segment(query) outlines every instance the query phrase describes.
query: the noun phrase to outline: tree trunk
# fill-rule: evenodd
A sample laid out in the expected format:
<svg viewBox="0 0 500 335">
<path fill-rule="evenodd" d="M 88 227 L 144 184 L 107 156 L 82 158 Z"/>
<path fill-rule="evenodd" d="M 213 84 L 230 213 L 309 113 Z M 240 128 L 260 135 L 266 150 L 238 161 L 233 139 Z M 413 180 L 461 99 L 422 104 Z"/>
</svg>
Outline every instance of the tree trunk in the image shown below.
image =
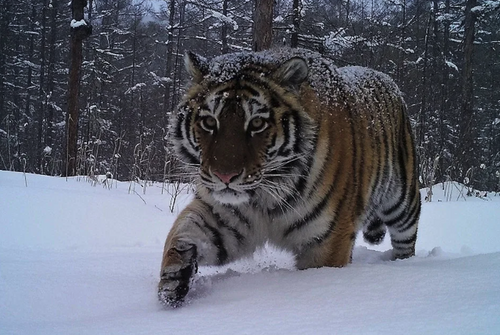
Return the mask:
<svg viewBox="0 0 500 335">
<path fill-rule="evenodd" d="M 300 18 L 301 12 L 300 14 L 301 1 L 299 0 L 293 0 L 293 11 L 292 15 L 293 29 L 291 37 L 291 45 L 289 45 L 293 48 L 297 48 L 298 46 L 298 42 L 300 23 Z"/>
<path fill-rule="evenodd" d="M 165 77 L 172 79 L 173 70 L 174 36 L 174 31 L 175 27 L 174 23 L 175 17 L 175 0 L 170 0 L 169 5 L 169 26 L 167 36 L 167 49 L 166 60 Z M 171 110 L 171 90 L 172 82 L 171 80 L 164 83 L 165 87 L 164 96 L 164 114 L 163 126 L 165 130 L 168 125 L 168 115 Z"/>
<path fill-rule="evenodd" d="M 47 19 L 46 21 L 48 2 L 45 0 L 42 6 L 41 21 L 41 34 L 40 57 L 40 71 L 39 80 L 38 101 L 39 105 L 37 113 L 37 136 L 36 143 L 37 141 L 36 150 L 36 172 L 43 174 L 42 160 L 43 140 L 42 141 L 43 135 L 46 105 L 46 99 L 47 93 L 45 89 L 45 79 L 46 55 L 45 51 L 46 39 L 46 28 Z"/>
<path fill-rule="evenodd" d="M 6 103 L 5 99 L 6 95 L 6 84 L 5 86 L 7 70 L 6 72 L 7 54 L 7 41 L 9 33 L 9 25 L 12 17 L 11 6 L 11 1 L 2 1 L 2 10 L 0 14 L 0 127 L 4 120 L 6 113 Z"/>
<path fill-rule="evenodd" d="M 477 4 L 477 0 L 467 0 L 465 10 L 464 39 L 464 57 L 462 81 L 462 101 L 460 110 L 459 125 L 458 151 L 456 156 L 458 160 L 458 166 L 459 168 L 457 177 L 465 178 L 468 171 L 474 164 L 474 145 L 476 140 L 474 123 L 473 96 L 474 92 L 473 87 L 473 55 L 475 35 L 475 25 L 476 17 L 472 10 Z"/>
<path fill-rule="evenodd" d="M 272 28 L 273 8 L 274 0 L 255 0 L 254 26 L 253 27 L 253 51 L 260 51 L 265 50 L 270 48 L 272 43 Z"/>
<path fill-rule="evenodd" d="M 228 24 L 224 21 L 223 23 L 222 21 L 221 34 L 221 40 L 222 46 L 221 50 L 222 54 L 225 54 L 229 52 L 228 41 Z M 228 0 L 223 0 L 222 9 L 222 14 L 225 16 L 229 15 L 228 14 Z"/>
<path fill-rule="evenodd" d="M 55 77 L 56 67 L 56 55 L 57 19 L 57 13 L 59 1 L 52 1 L 52 7 L 49 7 L 51 21 L 50 22 L 49 50 L 49 54 L 47 76 L 47 90 L 46 95 L 51 101 L 55 101 L 54 91 L 56 87 Z M 45 142 L 45 146 L 52 148 L 53 146 L 53 132 L 54 112 L 54 108 L 52 104 L 46 105 L 47 111 L 46 121 Z M 51 171 L 47 170 L 46 172 L 50 174 Z"/>
<path fill-rule="evenodd" d="M 406 36 L 407 14 L 407 4 L 406 0 L 401 1 L 401 8 L 402 14 L 401 21 L 400 44 L 400 48 L 398 51 L 398 60 L 396 72 L 396 82 L 401 83 L 403 82 L 403 74 L 405 74 L 405 64 L 404 64 L 406 56 L 405 54 L 406 44 Z"/>
<path fill-rule="evenodd" d="M 79 81 L 82 62 L 82 43 L 84 39 L 91 35 L 92 27 L 87 22 L 86 24 L 72 24 L 71 29 L 70 51 L 71 57 L 71 62 L 69 74 L 69 82 L 68 109 L 66 121 L 67 132 L 66 145 L 66 163 L 65 176 L 75 176 L 77 169 L 76 163 L 77 157 L 78 116 L 79 118 L 78 101 L 80 84 Z M 84 9 L 87 4 L 87 0 L 72 0 L 71 5 L 73 22 L 84 22 Z"/>
<path fill-rule="evenodd" d="M 419 123 L 417 129 L 417 146 L 420 151 L 425 145 L 425 135 L 428 129 L 427 130 L 426 122 L 428 118 L 427 112 L 428 108 L 427 94 L 428 90 L 427 88 L 428 84 L 428 55 L 430 32 L 430 27 L 432 18 L 432 14 L 429 14 L 429 17 L 426 29 L 424 47 L 423 61 L 422 78 L 420 89 L 420 102 L 419 119 Z M 421 157 L 421 162 L 423 159 L 429 157 Z"/>
<path fill-rule="evenodd" d="M 172 79 L 172 94 L 171 105 L 170 110 L 174 110 L 178 102 L 177 99 L 180 95 L 179 91 L 180 85 L 179 86 L 180 80 L 178 79 L 182 78 L 182 73 L 184 73 L 179 64 L 182 60 L 180 56 L 181 50 L 184 50 L 183 41 L 186 36 L 184 35 L 186 30 L 184 24 L 185 26 L 186 11 L 187 1 L 183 1 L 178 5 L 179 15 L 179 25 L 178 32 L 176 40 L 176 50 L 174 53 L 174 64 L 173 68 L 174 72 L 174 75 Z"/>
<path fill-rule="evenodd" d="M 439 128 L 440 135 L 439 136 L 441 152 L 444 153 L 447 149 L 446 141 L 449 135 L 449 131 L 445 124 L 446 120 L 449 119 L 450 111 L 449 94 L 450 90 L 449 87 L 450 83 L 449 76 L 449 67 L 447 63 L 450 56 L 450 20 L 449 16 L 450 10 L 450 0 L 445 0 L 445 7 L 444 9 L 445 19 L 443 23 L 443 43 L 441 66 L 441 89 L 440 91 L 441 99 L 440 103 Z M 441 175 L 445 174 L 445 164 L 449 167 L 450 161 L 445 162 L 445 155 L 443 155 L 439 162 L 439 174 Z"/>
</svg>

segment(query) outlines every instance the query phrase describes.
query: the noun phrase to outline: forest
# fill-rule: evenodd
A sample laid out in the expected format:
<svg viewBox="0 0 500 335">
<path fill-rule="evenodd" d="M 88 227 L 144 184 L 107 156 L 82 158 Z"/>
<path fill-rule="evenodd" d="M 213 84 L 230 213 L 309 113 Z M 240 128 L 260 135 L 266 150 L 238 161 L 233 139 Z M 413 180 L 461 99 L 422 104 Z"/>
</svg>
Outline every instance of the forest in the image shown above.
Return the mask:
<svg viewBox="0 0 500 335">
<path fill-rule="evenodd" d="M 120 180 L 178 180 L 177 165 L 168 144 L 168 120 L 180 98 L 188 78 L 184 69 L 183 54 L 189 50 L 208 58 L 224 53 L 255 49 L 254 38 L 258 19 L 257 3 L 263 0 L 86 0 L 82 20 L 75 20 L 74 1 L 44 0 L 0 0 L 0 162 L 0 170 L 19 171 L 58 176 L 68 174 L 67 165 L 69 123 L 76 119 L 67 111 L 72 108 L 77 112 L 75 174 L 86 176 L 107 175 Z M 419 174 L 422 187 L 451 179 L 481 190 L 500 191 L 500 0 L 271 0 L 272 28 L 272 47 L 288 46 L 312 49 L 333 60 L 338 66 L 359 65 L 374 68 L 392 76 L 403 92 L 413 124 L 419 159 Z M 77 76 L 71 73 L 74 30 L 85 25 L 85 36 L 81 36 L 81 68 Z M 79 88 L 76 94 L 69 88 L 70 78 L 76 80 Z"/>
</svg>

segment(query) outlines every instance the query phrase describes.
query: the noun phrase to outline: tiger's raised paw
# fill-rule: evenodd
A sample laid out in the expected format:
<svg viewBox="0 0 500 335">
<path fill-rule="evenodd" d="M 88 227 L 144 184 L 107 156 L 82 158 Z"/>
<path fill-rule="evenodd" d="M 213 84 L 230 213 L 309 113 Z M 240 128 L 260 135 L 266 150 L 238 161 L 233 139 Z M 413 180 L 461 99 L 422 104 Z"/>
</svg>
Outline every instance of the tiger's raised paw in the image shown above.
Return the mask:
<svg viewBox="0 0 500 335">
<path fill-rule="evenodd" d="M 170 248 L 166 253 L 161 274 L 160 281 L 158 287 L 158 298 L 163 305 L 173 307 L 178 307 L 183 304 L 184 299 L 188 292 L 193 278 L 197 271 L 197 264 L 196 259 L 197 253 L 195 245 L 189 245 L 187 249 L 180 250 L 175 248 Z"/>
</svg>

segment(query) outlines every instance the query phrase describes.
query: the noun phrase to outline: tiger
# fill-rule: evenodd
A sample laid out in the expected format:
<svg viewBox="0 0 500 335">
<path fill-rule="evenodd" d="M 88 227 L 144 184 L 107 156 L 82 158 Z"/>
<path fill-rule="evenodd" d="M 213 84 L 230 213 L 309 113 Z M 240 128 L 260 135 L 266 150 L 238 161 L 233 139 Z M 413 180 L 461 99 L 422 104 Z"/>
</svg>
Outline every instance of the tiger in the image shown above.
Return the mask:
<svg viewBox="0 0 500 335">
<path fill-rule="evenodd" d="M 380 244 L 389 230 L 393 259 L 403 259 L 414 256 L 421 205 L 417 174 L 417 160 L 410 120 L 402 94 L 395 82 L 387 75 L 372 69 L 356 66 L 336 67 L 331 60 L 309 50 L 285 48 L 258 52 L 241 52 L 223 55 L 208 59 L 191 52 L 185 54 L 184 63 L 191 80 L 172 117 L 169 136 L 173 149 L 180 160 L 196 171 L 194 199 L 180 212 L 167 236 L 162 257 L 158 296 L 164 305 L 177 307 L 184 302 L 199 265 L 220 266 L 247 256 L 267 243 L 292 253 L 297 269 L 324 267 L 344 267 L 352 261 L 352 252 L 357 234 L 361 230 L 365 240 L 373 244 Z"/>
</svg>

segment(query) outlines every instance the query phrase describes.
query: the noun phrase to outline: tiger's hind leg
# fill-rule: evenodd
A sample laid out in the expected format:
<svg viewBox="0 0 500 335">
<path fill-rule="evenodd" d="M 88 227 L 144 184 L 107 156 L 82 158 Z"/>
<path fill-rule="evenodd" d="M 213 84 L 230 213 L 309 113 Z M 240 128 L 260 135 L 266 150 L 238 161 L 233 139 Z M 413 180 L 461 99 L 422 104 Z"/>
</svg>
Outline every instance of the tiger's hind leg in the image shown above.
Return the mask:
<svg viewBox="0 0 500 335">
<path fill-rule="evenodd" d="M 365 241 L 371 244 L 377 245 L 383 242 L 385 236 L 387 231 L 386 226 L 382 220 L 377 216 L 367 221 L 367 223 L 363 227 L 363 236 Z"/>
<path fill-rule="evenodd" d="M 415 247 L 417 236 L 418 224 L 421 204 L 419 196 L 417 196 L 409 203 L 403 203 L 395 209 L 393 208 L 391 212 L 385 212 L 385 216 L 383 220 L 388 229 L 390 236 L 393 249 L 393 259 L 403 259 L 411 257 L 415 255 Z"/>
</svg>

